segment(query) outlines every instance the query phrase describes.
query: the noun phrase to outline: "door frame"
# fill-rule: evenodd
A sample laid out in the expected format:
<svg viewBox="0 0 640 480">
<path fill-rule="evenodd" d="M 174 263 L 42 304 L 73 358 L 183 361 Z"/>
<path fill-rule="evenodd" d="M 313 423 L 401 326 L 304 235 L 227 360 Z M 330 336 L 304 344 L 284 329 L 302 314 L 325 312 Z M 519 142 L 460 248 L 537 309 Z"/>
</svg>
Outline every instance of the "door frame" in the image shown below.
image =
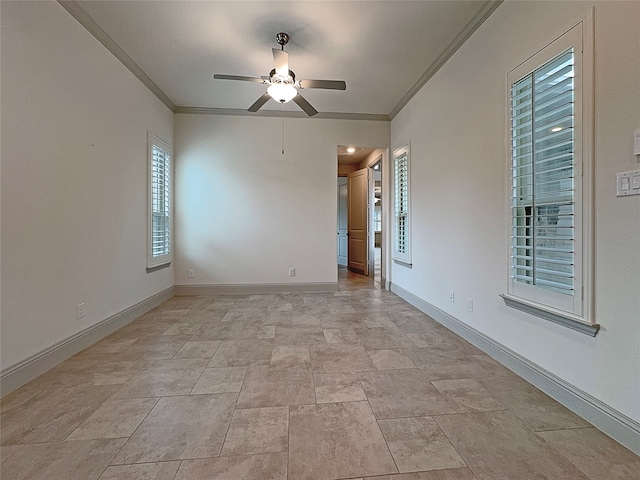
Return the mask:
<svg viewBox="0 0 640 480">
<path fill-rule="evenodd" d="M 379 171 L 380 177 L 380 207 L 384 215 L 384 200 L 383 191 L 384 180 L 382 175 L 383 161 L 383 153 L 380 153 L 371 164 L 368 165 L 369 171 L 369 197 L 368 201 L 369 219 L 369 271 L 375 273 L 375 206 L 375 190 L 376 176 Z M 382 214 L 381 227 L 381 278 L 382 276 L 382 264 L 385 258 L 384 251 L 384 234 L 386 230 L 384 223 L 384 216 Z M 379 164 L 379 168 L 377 171 L 374 167 Z"/>
</svg>

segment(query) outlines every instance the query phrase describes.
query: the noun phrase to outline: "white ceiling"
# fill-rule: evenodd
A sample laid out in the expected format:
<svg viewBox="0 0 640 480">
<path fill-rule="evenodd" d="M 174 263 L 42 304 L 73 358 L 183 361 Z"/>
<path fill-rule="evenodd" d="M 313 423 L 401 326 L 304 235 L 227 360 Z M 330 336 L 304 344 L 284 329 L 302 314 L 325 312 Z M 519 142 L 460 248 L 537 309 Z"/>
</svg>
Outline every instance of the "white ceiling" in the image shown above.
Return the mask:
<svg viewBox="0 0 640 480">
<path fill-rule="evenodd" d="M 497 6 L 500 2 L 444 0 L 412 1 L 162 1 L 82 1 L 61 3 L 122 60 L 123 53 L 131 69 L 146 83 L 150 81 L 157 86 L 156 92 L 173 110 L 182 111 L 186 107 L 246 110 L 266 89 L 262 84 L 212 79 L 214 73 L 250 76 L 268 75 L 273 66 L 272 48 L 277 48 L 275 34 L 284 31 L 292 37 L 285 49 L 289 52 L 289 65 L 299 79 L 346 80 L 347 91 L 307 89 L 301 93 L 318 111 L 336 114 L 366 114 L 392 118 L 410 97 Z M 271 99 L 261 110 L 281 112 L 281 106 Z M 298 112 L 299 108 L 291 101 L 285 109 Z"/>
<path fill-rule="evenodd" d="M 369 156 L 376 148 L 364 147 L 340 146 L 340 144 L 337 148 L 338 162 L 339 165 L 355 165 L 359 164 Z M 352 153 L 349 153 L 348 150 L 350 148 L 354 148 L 356 150 Z"/>
</svg>

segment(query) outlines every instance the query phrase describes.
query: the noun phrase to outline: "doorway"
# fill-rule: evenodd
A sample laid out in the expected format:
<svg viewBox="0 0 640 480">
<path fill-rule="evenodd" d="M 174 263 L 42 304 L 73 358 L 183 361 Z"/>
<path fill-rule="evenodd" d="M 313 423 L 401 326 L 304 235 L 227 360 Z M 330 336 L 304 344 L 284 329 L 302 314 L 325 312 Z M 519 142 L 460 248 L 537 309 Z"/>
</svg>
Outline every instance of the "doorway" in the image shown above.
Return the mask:
<svg viewBox="0 0 640 480">
<path fill-rule="evenodd" d="M 371 200 L 371 206 L 370 210 L 371 214 L 370 223 L 371 227 L 370 232 L 370 272 L 373 272 L 374 281 L 382 284 L 382 240 L 383 234 L 382 207 L 383 203 L 382 196 L 382 155 L 380 155 L 375 163 L 371 167 L 371 188 L 370 192 Z"/>
<path fill-rule="evenodd" d="M 368 147 L 360 147 L 338 146 L 337 219 L 337 248 L 339 268 L 347 268 L 353 272 L 367 276 L 382 284 L 384 275 L 383 260 L 384 256 L 383 223 L 384 213 L 382 196 L 383 192 L 382 181 L 383 160 L 387 150 Z"/>
</svg>

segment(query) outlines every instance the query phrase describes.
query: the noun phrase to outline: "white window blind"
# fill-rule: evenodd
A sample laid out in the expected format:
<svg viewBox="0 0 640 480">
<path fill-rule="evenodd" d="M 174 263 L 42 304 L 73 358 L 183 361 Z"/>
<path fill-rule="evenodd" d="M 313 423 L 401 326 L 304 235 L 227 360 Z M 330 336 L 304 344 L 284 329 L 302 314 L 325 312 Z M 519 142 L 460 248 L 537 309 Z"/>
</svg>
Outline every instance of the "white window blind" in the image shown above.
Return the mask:
<svg viewBox="0 0 640 480">
<path fill-rule="evenodd" d="M 574 144 L 574 48 L 567 50 L 512 85 L 512 103 L 512 275 L 515 281 L 539 287 L 567 295 L 574 295 L 575 235 L 574 209 L 575 193 Z"/>
<path fill-rule="evenodd" d="M 406 146 L 394 151 L 394 259 L 407 263 L 410 263 L 411 258 L 410 253 L 410 219 L 409 210 L 410 206 L 409 197 L 409 148 Z"/>
<path fill-rule="evenodd" d="M 171 262 L 171 228 L 172 220 L 171 216 L 172 208 L 171 202 L 172 166 L 170 148 L 150 134 L 149 138 L 150 174 L 149 184 L 150 196 L 150 238 L 148 266 L 153 267 Z"/>
<path fill-rule="evenodd" d="M 509 113 L 509 176 L 510 180 L 509 211 L 509 276 L 507 297 L 510 303 L 519 302 L 531 312 L 538 311 L 542 317 L 565 324 L 563 320 L 593 323 L 589 306 L 592 269 L 590 254 L 591 219 L 592 211 L 590 207 L 592 165 L 590 144 L 592 136 L 592 44 L 586 45 L 584 38 L 592 39 L 593 19 L 589 18 L 569 30 L 513 70 L 508 75 Z"/>
</svg>

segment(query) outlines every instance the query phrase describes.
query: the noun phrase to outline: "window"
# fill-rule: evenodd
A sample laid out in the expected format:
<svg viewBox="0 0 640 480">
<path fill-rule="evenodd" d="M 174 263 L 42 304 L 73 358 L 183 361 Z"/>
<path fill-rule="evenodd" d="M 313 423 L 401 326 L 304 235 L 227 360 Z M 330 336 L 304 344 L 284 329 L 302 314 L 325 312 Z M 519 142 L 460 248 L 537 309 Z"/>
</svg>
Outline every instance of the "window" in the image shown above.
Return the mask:
<svg viewBox="0 0 640 480">
<path fill-rule="evenodd" d="M 409 146 L 408 144 L 394 151 L 394 211 L 394 226 L 393 257 L 395 261 L 407 264 L 411 264 L 410 225 L 410 194 Z"/>
<path fill-rule="evenodd" d="M 510 117 L 510 233 L 508 302 L 512 307 L 515 299 L 528 306 L 528 311 L 564 324 L 568 321 L 589 322 L 589 247 L 590 211 L 589 205 L 590 151 L 590 104 L 588 92 L 592 86 L 585 65 L 586 56 L 583 51 L 583 21 L 508 74 Z"/>
<path fill-rule="evenodd" d="M 148 267 L 152 268 L 170 263 L 172 259 L 171 237 L 172 231 L 172 206 L 171 187 L 172 183 L 171 168 L 172 170 L 170 147 L 151 134 L 148 135 L 149 155 L 149 236 Z"/>
</svg>

